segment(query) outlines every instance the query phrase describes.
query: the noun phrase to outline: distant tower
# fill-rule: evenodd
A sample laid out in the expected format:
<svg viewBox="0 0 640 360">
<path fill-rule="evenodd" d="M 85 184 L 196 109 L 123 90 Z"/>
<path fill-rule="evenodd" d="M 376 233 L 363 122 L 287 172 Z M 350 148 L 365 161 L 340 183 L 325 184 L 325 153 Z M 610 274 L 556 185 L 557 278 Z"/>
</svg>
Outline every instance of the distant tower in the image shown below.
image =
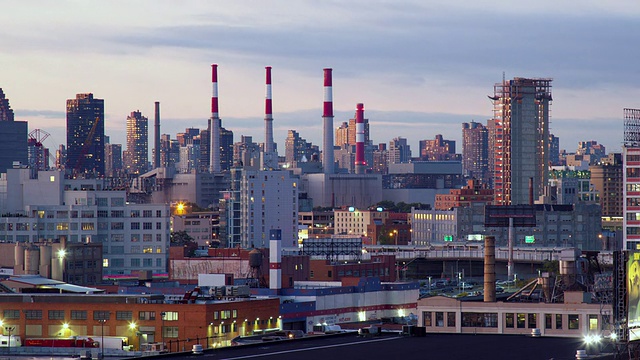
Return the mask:
<svg viewBox="0 0 640 360">
<path fill-rule="evenodd" d="M 332 86 L 332 68 L 324 68 L 324 92 L 323 115 L 323 130 L 324 134 L 323 139 L 323 147 L 322 151 L 323 157 L 323 166 L 325 174 L 334 174 L 334 161 L 333 120 Z"/>
<path fill-rule="evenodd" d="M 154 134 L 154 163 L 152 167 L 157 168 L 161 167 L 160 160 L 160 143 L 161 145 L 160 138 L 161 135 L 160 130 L 160 103 L 156 101 L 155 104 L 155 111 Z"/>
<path fill-rule="evenodd" d="M 493 101 L 494 109 L 494 129 L 495 143 L 491 149 L 493 160 L 495 203 L 499 205 L 529 204 L 529 179 L 533 178 L 534 199 L 542 195 L 548 180 L 549 148 L 549 107 L 552 101 L 551 88 L 551 79 L 534 79 L 517 77 L 512 80 L 504 80 L 494 85 L 494 96 L 489 98 Z"/>
<path fill-rule="evenodd" d="M 364 150 L 365 135 L 364 122 L 364 105 L 358 102 L 356 112 L 356 153 L 355 166 L 356 174 L 364 174 L 366 166 Z"/>
<path fill-rule="evenodd" d="M 67 99 L 67 106 L 66 124 L 67 134 L 67 151 L 66 168 L 75 173 L 94 173 L 97 175 L 104 175 L 104 100 L 94 98 L 92 93 L 77 94 L 75 99 Z"/>
<path fill-rule="evenodd" d="M 147 171 L 148 161 L 148 120 L 139 110 L 131 112 L 130 116 L 127 117 L 126 124 L 127 134 L 126 132 L 127 147 L 125 160 L 126 162 L 126 169 L 129 174 L 141 174 Z"/>
<path fill-rule="evenodd" d="M 211 143 L 210 148 L 210 154 L 211 158 L 210 163 L 210 173 L 218 173 L 221 171 L 220 160 L 220 133 L 221 121 L 219 117 L 218 102 L 218 91 L 217 68 L 217 64 L 212 64 L 212 85 L 211 116 L 211 124 L 210 139 Z"/>
<path fill-rule="evenodd" d="M 488 129 L 481 124 L 472 121 L 471 123 L 462 123 L 462 163 L 464 175 L 473 178 L 481 180 L 483 184 L 489 184 L 491 179 L 489 168 L 489 156 Z"/>
</svg>

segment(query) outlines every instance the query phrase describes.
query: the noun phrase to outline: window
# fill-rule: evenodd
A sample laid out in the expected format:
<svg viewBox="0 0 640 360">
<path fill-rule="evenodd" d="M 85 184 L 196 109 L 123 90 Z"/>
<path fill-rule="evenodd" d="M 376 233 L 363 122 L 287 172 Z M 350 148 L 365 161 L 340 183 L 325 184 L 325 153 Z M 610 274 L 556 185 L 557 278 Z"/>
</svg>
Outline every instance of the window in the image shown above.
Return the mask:
<svg viewBox="0 0 640 360">
<path fill-rule="evenodd" d="M 106 311 L 93 311 L 93 319 L 96 320 L 109 320 L 110 318 L 110 312 Z"/>
<path fill-rule="evenodd" d="M 537 328 L 537 314 L 533 313 L 529 313 L 528 316 L 528 328 Z"/>
<path fill-rule="evenodd" d="M 563 327 L 563 325 L 562 314 L 556 314 L 556 329 L 562 329 Z"/>
<path fill-rule="evenodd" d="M 152 267 L 153 265 L 153 259 L 149 259 L 145 258 L 144 260 L 143 258 L 143 267 L 147 268 L 148 267 Z"/>
<path fill-rule="evenodd" d="M 131 210 L 130 217 L 135 218 L 139 218 L 140 216 L 140 211 L 138 210 Z"/>
<path fill-rule="evenodd" d="M 568 317 L 568 329 L 573 330 L 578 330 L 579 328 L 579 315 L 577 314 L 569 314 Z"/>
<path fill-rule="evenodd" d="M 111 230 L 124 230 L 124 223 L 122 222 L 111 222 Z"/>
<path fill-rule="evenodd" d="M 28 320 L 41 320 L 42 318 L 42 310 L 26 310 L 25 313 L 25 318 Z"/>
<path fill-rule="evenodd" d="M 165 326 L 163 329 L 163 337 L 166 338 L 178 338 L 178 327 L 169 326 Z"/>
<path fill-rule="evenodd" d="M 237 318 L 237 310 L 235 309 L 233 310 L 232 311 L 232 318 Z"/>
<path fill-rule="evenodd" d="M 162 228 L 162 222 L 156 222 L 156 230 L 161 230 Z"/>
<path fill-rule="evenodd" d="M 156 235 L 156 242 L 162 242 L 162 234 L 158 233 Z"/>
<path fill-rule="evenodd" d="M 599 330 L 598 327 L 598 315 L 596 314 L 590 314 L 588 315 L 589 325 L 589 330 L 591 331 L 595 331 Z"/>
<path fill-rule="evenodd" d="M 154 253 L 153 252 L 153 247 L 151 246 L 145 246 L 143 249 L 143 253 L 148 254 Z"/>
<path fill-rule="evenodd" d="M 524 313 L 518 313 L 517 316 L 517 328 L 525 328 L 525 326 L 526 318 Z"/>
<path fill-rule="evenodd" d="M 6 309 L 4 310 L 3 311 L 3 318 L 6 319 L 20 319 L 20 310 L 10 309 Z"/>
<path fill-rule="evenodd" d="M 71 310 L 71 320 L 86 320 L 87 318 L 87 311 L 83 310 Z"/>
<path fill-rule="evenodd" d="M 462 313 L 462 321 L 461 323 L 462 327 L 482 327 L 497 328 L 497 313 Z"/>
<path fill-rule="evenodd" d="M 94 218 L 94 214 L 93 210 L 82 210 L 81 213 L 81 217 L 84 218 Z"/>
<path fill-rule="evenodd" d="M 117 311 L 116 314 L 116 320 L 126 320 L 130 321 L 133 319 L 132 315 L 132 311 Z"/>
<path fill-rule="evenodd" d="M 123 218 L 124 216 L 124 210 L 111 210 L 111 217 L 114 218 Z"/>
<path fill-rule="evenodd" d="M 512 313 L 506 313 L 505 316 L 505 327 L 508 328 L 514 328 L 514 314 Z"/>
<path fill-rule="evenodd" d="M 108 206 L 108 199 L 106 198 L 96 198 L 97 206 L 102 206 L 100 207 Z"/>
<path fill-rule="evenodd" d="M 144 222 L 143 225 L 143 230 L 152 230 L 153 223 L 151 222 Z"/>
<path fill-rule="evenodd" d="M 100 218 L 108 218 L 108 211 L 106 210 L 98 210 L 97 213 L 97 217 Z"/>
<path fill-rule="evenodd" d="M 138 258 L 132 258 L 130 262 L 131 262 L 131 267 L 140 267 L 140 259 Z"/>
<path fill-rule="evenodd" d="M 152 240 L 152 236 L 153 234 L 148 233 L 144 233 L 143 236 L 143 242 L 151 242 Z"/>
<path fill-rule="evenodd" d="M 224 310 L 220 312 L 221 314 L 221 319 L 229 319 L 231 314 L 230 311 L 231 310 Z"/>
<path fill-rule="evenodd" d="M 156 313 L 153 311 L 140 311 L 139 314 L 139 320 L 155 320 L 156 318 Z"/>
<path fill-rule="evenodd" d="M 95 230 L 95 224 L 93 223 L 83 223 L 85 222 L 81 223 L 81 229 L 84 231 L 91 231 Z"/>
<path fill-rule="evenodd" d="M 447 315 L 447 326 L 450 327 L 455 327 L 456 325 L 456 313 L 454 312 L 448 312 Z"/>
<path fill-rule="evenodd" d="M 178 319 L 178 312 L 166 312 L 165 315 L 165 319 L 163 320 L 170 321 L 177 321 Z"/>
<path fill-rule="evenodd" d="M 423 312 L 423 326 L 426 327 L 431 327 L 432 325 L 432 319 L 431 317 L 432 313 L 430 312 Z"/>
<path fill-rule="evenodd" d="M 545 329 L 552 329 L 552 314 L 545 314 Z"/>
<path fill-rule="evenodd" d="M 111 199 L 111 206 L 114 207 L 119 207 L 124 206 L 125 200 L 124 202 L 124 198 L 116 197 L 112 198 Z"/>
<path fill-rule="evenodd" d="M 140 228 L 140 223 L 138 222 L 132 222 L 130 225 L 131 230 L 139 230 Z"/>
<path fill-rule="evenodd" d="M 152 217 L 152 210 L 143 210 L 143 217 L 148 218 Z"/>
<path fill-rule="evenodd" d="M 213 316 L 214 314 L 214 320 L 218 320 L 219 318 L 219 313 L 218 311 L 214 311 Z"/>
<path fill-rule="evenodd" d="M 162 217 L 162 211 L 160 210 L 156 210 L 156 217 Z"/>
<path fill-rule="evenodd" d="M 443 327 L 444 325 L 444 313 L 442 312 L 436 312 L 435 314 L 436 326 L 439 327 Z"/>
<path fill-rule="evenodd" d="M 111 241 L 114 242 L 124 242 L 124 234 L 111 234 Z"/>
</svg>

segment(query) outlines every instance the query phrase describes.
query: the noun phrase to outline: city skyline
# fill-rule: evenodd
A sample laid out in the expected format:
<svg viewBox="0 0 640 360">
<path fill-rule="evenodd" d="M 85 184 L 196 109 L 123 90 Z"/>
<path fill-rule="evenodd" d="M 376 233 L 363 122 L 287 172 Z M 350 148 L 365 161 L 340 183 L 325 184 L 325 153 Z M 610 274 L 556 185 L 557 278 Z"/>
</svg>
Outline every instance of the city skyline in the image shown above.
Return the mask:
<svg viewBox="0 0 640 360">
<path fill-rule="evenodd" d="M 493 112 L 488 96 L 497 82 L 515 77 L 553 78 L 554 82 L 550 132 L 561 138 L 560 148 L 574 152 L 578 141 L 596 140 L 606 146 L 608 152 L 621 151 L 624 107 L 634 108 L 640 91 L 634 86 L 640 76 L 628 59 L 636 58 L 638 50 L 630 46 L 636 38 L 640 5 L 630 1 L 608 4 L 593 2 L 541 3 L 534 9 L 513 4 L 507 9 L 494 1 L 468 2 L 327 2 L 321 7 L 309 1 L 292 5 L 275 0 L 255 5 L 240 1 L 216 6 L 201 1 L 179 6 L 171 2 L 134 2 L 124 11 L 114 3 L 36 2 L 6 4 L 0 18 L 5 35 L 0 42 L 6 50 L 0 56 L 4 65 L 1 84 L 18 121 L 29 121 L 29 130 L 39 128 L 52 133 L 48 148 L 65 143 L 65 100 L 88 92 L 105 101 L 105 132 L 113 143 L 125 144 L 126 116 L 136 109 L 152 115 L 155 101 L 162 103 L 161 133 L 174 135 L 189 127 L 206 129 L 210 111 L 210 63 L 218 63 L 221 125 L 239 135 L 250 135 L 258 142 L 264 142 L 264 66 L 273 66 L 273 114 L 274 137 L 282 157 L 287 130 L 294 129 L 309 141 L 321 146 L 322 112 L 322 68 L 333 68 L 334 127 L 354 116 L 356 103 L 364 103 L 373 143 L 387 143 L 397 136 L 406 137 L 415 150 L 419 140 L 432 139 L 438 134 L 461 144 L 461 123 L 475 121 L 486 125 Z"/>
</svg>

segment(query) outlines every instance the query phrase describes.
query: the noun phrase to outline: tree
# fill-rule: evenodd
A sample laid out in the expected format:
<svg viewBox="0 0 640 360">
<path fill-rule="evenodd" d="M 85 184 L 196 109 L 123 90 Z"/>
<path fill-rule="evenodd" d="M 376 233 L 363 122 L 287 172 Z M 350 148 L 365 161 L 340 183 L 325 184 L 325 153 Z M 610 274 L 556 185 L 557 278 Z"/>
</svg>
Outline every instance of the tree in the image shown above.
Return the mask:
<svg viewBox="0 0 640 360">
<path fill-rule="evenodd" d="M 192 243 L 195 241 L 194 240 L 185 230 L 181 231 L 171 232 L 170 237 L 170 244 L 173 246 L 187 245 Z"/>
</svg>

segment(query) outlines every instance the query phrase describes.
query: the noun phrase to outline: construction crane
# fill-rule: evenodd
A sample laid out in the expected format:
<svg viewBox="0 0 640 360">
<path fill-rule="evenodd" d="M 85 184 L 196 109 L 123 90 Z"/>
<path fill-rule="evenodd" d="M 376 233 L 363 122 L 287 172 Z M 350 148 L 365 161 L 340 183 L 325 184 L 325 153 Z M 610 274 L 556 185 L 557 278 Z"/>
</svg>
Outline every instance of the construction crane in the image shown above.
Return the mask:
<svg viewBox="0 0 640 360">
<path fill-rule="evenodd" d="M 29 140 L 28 138 L 29 145 L 35 148 L 33 156 L 34 158 L 34 164 L 32 164 L 37 170 L 41 171 L 48 170 L 49 166 L 47 162 L 47 152 L 51 158 L 52 155 L 48 149 L 44 148 L 43 142 L 51 135 L 47 132 L 40 129 L 35 129 L 29 133 Z M 55 163 L 55 156 L 54 158 L 53 158 Z"/>
<path fill-rule="evenodd" d="M 98 116 L 95 121 L 88 134 L 84 142 L 77 161 L 73 169 L 73 173 L 76 175 L 79 173 L 82 166 L 89 150 L 93 142 L 93 138 L 95 134 L 98 125 L 100 121 L 100 117 Z"/>
</svg>

